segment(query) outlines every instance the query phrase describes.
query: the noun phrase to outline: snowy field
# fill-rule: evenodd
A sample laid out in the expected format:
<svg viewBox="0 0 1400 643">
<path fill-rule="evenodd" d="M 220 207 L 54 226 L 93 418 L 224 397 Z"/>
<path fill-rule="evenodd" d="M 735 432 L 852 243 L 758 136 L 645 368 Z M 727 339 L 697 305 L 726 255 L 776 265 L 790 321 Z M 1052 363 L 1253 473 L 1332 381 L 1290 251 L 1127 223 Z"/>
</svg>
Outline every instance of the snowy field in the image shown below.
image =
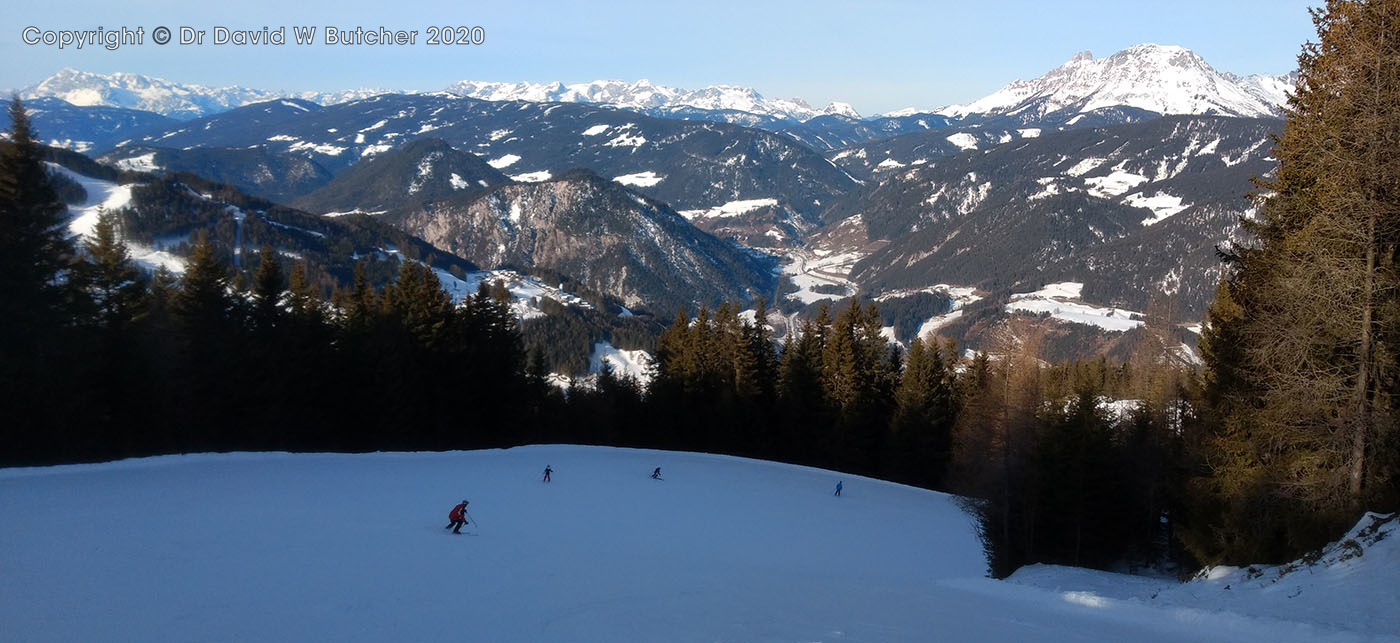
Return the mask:
<svg viewBox="0 0 1400 643">
<path fill-rule="evenodd" d="M 659 641 L 890 642 L 913 641 L 1315 641 L 1398 640 L 1400 631 L 1393 583 L 1400 565 L 1392 537 L 1328 577 L 1329 605 L 1353 603 L 1354 614 L 1295 613 L 1283 597 L 1237 582 L 1234 602 L 1219 600 L 1220 588 L 1050 567 L 1029 568 L 1008 583 L 985 579 L 981 552 L 968 519 L 949 496 L 815 469 L 708 455 L 591 447 L 545 446 L 473 452 L 345 455 L 236 454 L 157 457 L 106 464 L 0 470 L 0 641 Z M 444 530 L 448 509 L 465 496 L 475 522 L 459 537 Z M 1151 598 L 1161 583 L 1177 587 L 1169 602 Z M 539 481 L 546 464 L 555 469 L 552 484 Z M 838 479 L 846 483 L 843 498 L 831 495 Z M 658 465 L 665 481 L 648 479 Z"/>
<path fill-rule="evenodd" d="M 1142 325 L 1144 321 L 1132 318 L 1142 314 L 1118 308 L 1093 306 L 1078 301 L 1084 284 L 1075 282 L 1052 283 L 1039 290 L 1031 293 L 1013 294 L 1005 308 L 1006 312 L 1024 312 L 1032 314 L 1046 313 L 1055 319 L 1094 326 L 1116 332 L 1127 331 Z"/>
</svg>

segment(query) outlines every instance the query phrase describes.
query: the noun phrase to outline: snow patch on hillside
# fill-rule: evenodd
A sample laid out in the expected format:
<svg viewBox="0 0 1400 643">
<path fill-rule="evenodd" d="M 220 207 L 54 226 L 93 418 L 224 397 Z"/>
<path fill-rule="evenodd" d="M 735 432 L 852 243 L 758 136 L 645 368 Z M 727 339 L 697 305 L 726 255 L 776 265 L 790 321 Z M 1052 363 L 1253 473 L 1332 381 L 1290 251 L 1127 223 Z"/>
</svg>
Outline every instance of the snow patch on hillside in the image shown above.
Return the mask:
<svg viewBox="0 0 1400 643">
<path fill-rule="evenodd" d="M 778 200 L 771 198 L 730 201 L 724 204 L 706 209 L 684 210 L 678 212 L 687 219 L 731 217 L 742 215 L 761 208 L 777 206 Z"/>
<path fill-rule="evenodd" d="M 511 179 L 518 182 L 542 182 L 551 179 L 553 175 L 548 171 L 543 170 L 510 176 Z"/>
<path fill-rule="evenodd" d="M 963 307 L 983 298 L 976 294 L 976 288 L 943 284 L 939 284 L 925 288 L 898 290 L 884 293 L 874 298 L 877 303 L 912 296 L 923 293 L 944 295 L 950 299 L 951 303 L 949 311 L 930 318 L 922 324 L 915 335 L 928 341 L 938 329 L 960 318 L 963 314 Z"/>
<path fill-rule="evenodd" d="M 288 147 L 288 151 L 294 152 L 303 151 L 309 151 L 325 155 L 336 156 L 344 152 L 347 148 L 328 144 L 318 144 L 304 141 L 300 141 Z"/>
<path fill-rule="evenodd" d="M 1089 193 L 1100 198 L 1109 198 L 1121 195 L 1146 182 L 1147 178 L 1133 173 L 1117 170 L 1105 176 L 1085 178 L 1084 182 L 1088 187 Z"/>
<path fill-rule="evenodd" d="M 648 142 L 643 135 L 632 135 L 623 133 L 605 143 L 604 146 L 615 147 L 622 147 L 627 146 L 634 147 L 638 147 Z"/>
<path fill-rule="evenodd" d="M 1111 331 L 1120 332 L 1130 330 L 1143 324 L 1142 320 L 1131 318 L 1142 315 L 1133 311 L 1110 307 L 1106 308 L 1078 302 L 1084 284 L 1076 282 L 1063 282 L 1048 285 L 1038 291 L 1012 295 L 1005 308 L 1006 312 L 1023 312 L 1035 315 L 1046 314 L 1055 319 L 1071 322 L 1096 326 Z"/>
<path fill-rule="evenodd" d="M 1142 221 L 1142 225 L 1149 226 L 1160 222 L 1188 208 L 1190 204 L 1184 204 L 1181 198 L 1164 192 L 1158 192 L 1149 197 L 1141 193 L 1133 194 L 1124 199 L 1124 203 L 1130 206 L 1151 209 L 1155 215 Z"/>
<path fill-rule="evenodd" d="M 606 341 L 595 342 L 590 358 L 590 373 L 601 373 L 605 363 L 610 367 L 615 375 L 631 377 L 641 384 L 645 384 L 650 381 L 653 358 L 648 352 L 641 350 L 623 350 L 615 348 L 612 344 Z"/>
<path fill-rule="evenodd" d="M 666 177 L 653 171 L 641 172 L 614 177 L 614 181 L 626 185 L 642 187 L 651 187 L 661 182 Z"/>
<path fill-rule="evenodd" d="M 1065 170 L 1065 174 L 1077 177 L 1087 173 L 1093 170 L 1104 163 L 1107 159 L 1094 157 L 1089 157 L 1080 161 L 1070 168 Z"/>
<path fill-rule="evenodd" d="M 510 166 L 521 160 L 520 156 L 513 154 L 505 154 L 507 155 L 488 161 L 488 165 L 496 169 L 502 169 Z"/>
<path fill-rule="evenodd" d="M 147 172 L 152 172 L 161 170 L 162 168 L 155 164 L 154 160 L 156 153 L 152 152 L 146 154 L 120 159 L 116 161 L 114 165 L 120 169 Z"/>
<path fill-rule="evenodd" d="M 979 144 L 975 136 L 965 132 L 961 132 L 946 137 L 947 141 L 963 150 L 977 149 Z"/>
</svg>

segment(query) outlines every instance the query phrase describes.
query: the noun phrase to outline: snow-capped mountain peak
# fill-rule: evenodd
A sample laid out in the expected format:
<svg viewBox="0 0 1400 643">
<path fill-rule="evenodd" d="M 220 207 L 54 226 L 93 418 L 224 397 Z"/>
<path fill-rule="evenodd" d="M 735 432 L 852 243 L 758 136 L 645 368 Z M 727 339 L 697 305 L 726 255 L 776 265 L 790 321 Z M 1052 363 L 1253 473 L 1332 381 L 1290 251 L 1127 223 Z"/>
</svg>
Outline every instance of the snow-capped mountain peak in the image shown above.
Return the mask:
<svg viewBox="0 0 1400 643">
<path fill-rule="evenodd" d="M 1163 114 L 1215 114 L 1251 117 L 1277 116 L 1280 112 L 1282 92 L 1286 82 L 1275 77 L 1248 77 L 1252 81 L 1216 71 L 1198 55 L 1183 46 L 1148 44 L 1134 45 L 1105 58 L 1095 59 L 1089 51 L 1077 53 L 1066 63 L 1033 80 L 1018 80 L 973 103 L 946 107 L 938 113 L 959 117 L 971 114 L 1011 114 L 1037 116 L 1069 108 L 1085 113 L 1108 107 L 1130 107 Z"/>
<path fill-rule="evenodd" d="M 45 97 L 57 98 L 78 106 L 105 106 L 147 111 L 178 119 L 199 118 L 250 104 L 283 98 L 297 98 L 324 105 L 346 102 L 384 93 L 378 89 L 357 89 L 328 92 L 305 91 L 289 92 L 246 88 L 237 86 L 215 87 L 193 84 L 181 84 L 161 78 L 132 73 L 98 74 L 65 67 L 48 78 L 20 91 L 20 97 L 27 100 Z"/>
<path fill-rule="evenodd" d="M 64 68 L 52 76 L 21 92 L 21 98 L 56 97 L 78 106 L 100 105 L 148 111 L 177 118 L 194 118 L 209 113 L 231 109 L 245 104 L 279 98 L 275 93 L 238 87 L 212 88 L 199 85 L 182 85 L 158 78 L 131 73 L 99 74 Z"/>
<path fill-rule="evenodd" d="M 845 116 L 851 118 L 860 118 L 860 114 L 849 103 L 832 101 L 822 111 L 826 114 Z"/>
<path fill-rule="evenodd" d="M 630 83 L 618 80 L 600 80 L 566 85 L 559 82 L 548 83 L 460 81 L 447 87 L 446 92 L 456 95 L 492 101 L 571 102 L 597 104 L 634 110 L 669 110 L 686 108 L 736 111 L 802 121 L 826 114 L 838 114 L 855 118 L 860 116 L 849 104 L 833 102 L 823 109 L 815 109 L 801 99 L 768 99 L 751 88 L 729 85 L 713 85 L 693 90 L 658 85 L 646 79 Z"/>
</svg>

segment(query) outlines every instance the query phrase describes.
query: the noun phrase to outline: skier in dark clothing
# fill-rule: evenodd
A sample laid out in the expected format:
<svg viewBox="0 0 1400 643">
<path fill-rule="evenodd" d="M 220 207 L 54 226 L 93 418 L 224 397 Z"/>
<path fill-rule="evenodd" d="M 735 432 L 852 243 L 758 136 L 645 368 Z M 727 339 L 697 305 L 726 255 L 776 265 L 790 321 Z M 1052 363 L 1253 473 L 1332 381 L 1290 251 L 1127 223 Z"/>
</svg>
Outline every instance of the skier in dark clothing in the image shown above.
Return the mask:
<svg viewBox="0 0 1400 643">
<path fill-rule="evenodd" d="M 835 492 L 834 495 L 838 497 L 841 496 L 843 485 L 842 481 L 838 481 L 838 483 L 835 488 Z"/>
<path fill-rule="evenodd" d="M 460 534 L 460 528 L 467 523 L 465 514 L 468 503 L 467 499 L 463 501 L 453 508 L 449 514 L 450 523 L 445 528 L 453 528 L 453 534 Z"/>
<path fill-rule="evenodd" d="M 548 483 L 551 481 L 551 477 L 552 469 L 548 466 L 544 469 L 543 476 L 543 482 Z"/>
<path fill-rule="evenodd" d="M 661 468 L 657 467 L 651 475 L 651 478 L 656 479 L 661 479 Z"/>
</svg>

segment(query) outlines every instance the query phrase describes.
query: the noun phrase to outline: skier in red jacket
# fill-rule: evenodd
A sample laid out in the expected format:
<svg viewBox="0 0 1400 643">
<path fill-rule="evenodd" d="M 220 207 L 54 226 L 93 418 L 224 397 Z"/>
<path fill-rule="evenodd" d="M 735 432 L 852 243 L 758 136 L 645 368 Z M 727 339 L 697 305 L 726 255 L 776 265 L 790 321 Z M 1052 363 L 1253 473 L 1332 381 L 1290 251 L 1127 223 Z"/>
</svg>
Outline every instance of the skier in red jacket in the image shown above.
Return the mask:
<svg viewBox="0 0 1400 643">
<path fill-rule="evenodd" d="M 454 507 L 449 514 L 450 523 L 445 528 L 453 528 L 453 534 L 460 534 L 460 528 L 467 523 L 465 514 L 467 506 L 470 503 L 464 499 L 462 502 Z"/>
</svg>

